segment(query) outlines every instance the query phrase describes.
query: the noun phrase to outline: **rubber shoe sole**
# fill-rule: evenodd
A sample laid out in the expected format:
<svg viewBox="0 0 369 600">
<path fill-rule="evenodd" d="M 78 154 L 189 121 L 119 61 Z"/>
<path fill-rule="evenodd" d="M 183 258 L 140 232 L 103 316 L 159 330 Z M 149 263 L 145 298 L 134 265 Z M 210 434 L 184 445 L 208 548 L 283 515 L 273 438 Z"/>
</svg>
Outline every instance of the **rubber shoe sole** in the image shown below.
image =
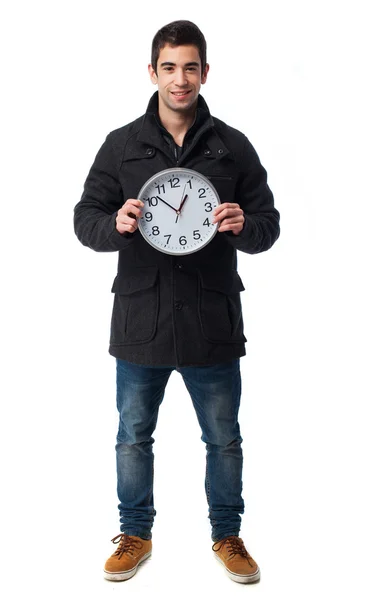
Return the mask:
<svg viewBox="0 0 369 600">
<path fill-rule="evenodd" d="M 151 551 L 150 551 L 140 559 L 135 567 L 127 571 L 115 572 L 111 572 L 104 570 L 104 578 L 108 580 L 115 581 L 123 581 L 128 579 L 134 576 L 140 564 L 151 556 Z"/>
<path fill-rule="evenodd" d="M 248 575 L 243 575 L 235 573 L 229 570 L 224 564 L 220 557 L 218 557 L 216 553 L 215 556 L 216 560 L 222 565 L 226 572 L 229 578 L 238 583 L 242 583 L 244 584 L 256 582 L 260 580 L 260 569 L 258 568 L 256 572 L 252 574 Z"/>
</svg>

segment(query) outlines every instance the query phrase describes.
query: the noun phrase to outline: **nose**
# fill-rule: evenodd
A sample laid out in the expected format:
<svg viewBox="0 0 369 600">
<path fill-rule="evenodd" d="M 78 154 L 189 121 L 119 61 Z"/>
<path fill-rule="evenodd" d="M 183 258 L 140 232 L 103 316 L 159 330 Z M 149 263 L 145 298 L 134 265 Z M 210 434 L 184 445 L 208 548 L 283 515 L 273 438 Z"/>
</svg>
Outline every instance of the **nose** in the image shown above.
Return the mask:
<svg viewBox="0 0 369 600">
<path fill-rule="evenodd" d="M 177 68 L 175 72 L 175 76 L 174 80 L 175 84 L 179 86 L 183 86 L 187 84 L 186 74 L 184 70 L 180 68 Z"/>
</svg>

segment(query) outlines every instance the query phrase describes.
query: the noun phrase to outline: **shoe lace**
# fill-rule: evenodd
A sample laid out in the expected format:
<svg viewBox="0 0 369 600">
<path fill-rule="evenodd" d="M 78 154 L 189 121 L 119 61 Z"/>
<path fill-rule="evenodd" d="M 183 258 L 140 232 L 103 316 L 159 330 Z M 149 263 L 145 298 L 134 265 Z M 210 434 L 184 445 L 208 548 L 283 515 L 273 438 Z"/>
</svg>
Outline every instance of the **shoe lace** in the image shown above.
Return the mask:
<svg viewBox="0 0 369 600">
<path fill-rule="evenodd" d="M 245 547 L 242 539 L 236 536 L 230 536 L 219 542 L 215 542 L 212 547 L 213 552 L 219 552 L 225 545 L 229 552 L 231 558 L 237 555 L 239 555 L 244 558 L 249 562 L 250 566 L 253 566 L 250 562 L 251 556 L 247 551 Z M 216 550 L 215 547 L 218 544 L 220 544 Z"/>
<path fill-rule="evenodd" d="M 115 544 L 119 544 L 117 549 L 114 555 L 121 557 L 125 553 L 133 555 L 134 549 L 140 549 L 144 546 L 139 540 L 135 539 L 128 535 L 121 533 L 113 538 L 111 541 Z"/>
</svg>

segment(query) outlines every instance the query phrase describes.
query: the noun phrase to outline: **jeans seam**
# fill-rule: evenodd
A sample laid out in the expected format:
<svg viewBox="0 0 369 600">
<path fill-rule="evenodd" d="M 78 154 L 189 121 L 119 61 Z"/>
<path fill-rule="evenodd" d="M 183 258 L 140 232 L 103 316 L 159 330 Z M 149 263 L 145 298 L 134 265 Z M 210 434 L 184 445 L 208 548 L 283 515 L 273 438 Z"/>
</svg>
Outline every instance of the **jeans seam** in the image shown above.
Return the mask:
<svg viewBox="0 0 369 600">
<path fill-rule="evenodd" d="M 208 459 L 206 456 L 206 470 L 205 483 L 207 500 L 209 508 L 210 510 L 210 487 L 208 469 Z"/>
</svg>

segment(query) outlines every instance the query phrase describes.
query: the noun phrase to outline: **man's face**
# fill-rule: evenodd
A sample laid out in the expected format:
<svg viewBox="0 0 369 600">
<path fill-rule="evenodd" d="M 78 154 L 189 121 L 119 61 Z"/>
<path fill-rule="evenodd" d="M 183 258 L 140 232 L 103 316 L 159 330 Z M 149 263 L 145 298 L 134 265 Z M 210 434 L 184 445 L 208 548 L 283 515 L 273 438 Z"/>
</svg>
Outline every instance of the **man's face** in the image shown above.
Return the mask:
<svg viewBox="0 0 369 600">
<path fill-rule="evenodd" d="M 209 67 L 207 64 L 204 71 L 201 75 L 201 63 L 199 53 L 197 47 L 192 45 L 172 46 L 166 45 L 160 52 L 157 64 L 157 74 L 151 65 L 149 65 L 149 71 L 152 82 L 158 85 L 159 101 L 159 109 L 180 112 L 192 112 L 196 105 L 201 85 L 206 82 Z"/>
</svg>

